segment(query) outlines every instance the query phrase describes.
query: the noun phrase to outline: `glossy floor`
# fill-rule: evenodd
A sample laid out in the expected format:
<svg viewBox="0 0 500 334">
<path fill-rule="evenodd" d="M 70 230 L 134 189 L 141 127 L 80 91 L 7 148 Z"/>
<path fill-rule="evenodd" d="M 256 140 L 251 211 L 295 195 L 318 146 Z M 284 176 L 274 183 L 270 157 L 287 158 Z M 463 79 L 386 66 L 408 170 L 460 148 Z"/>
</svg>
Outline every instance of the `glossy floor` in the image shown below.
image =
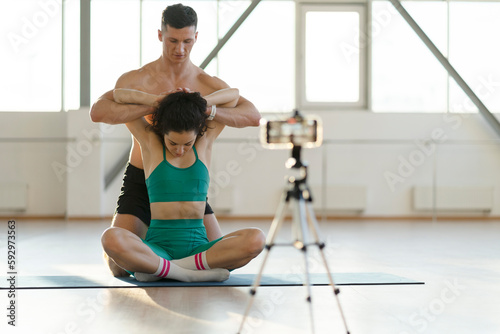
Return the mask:
<svg viewBox="0 0 500 334">
<path fill-rule="evenodd" d="M 342 286 L 339 298 L 351 334 L 411 334 L 415 333 L 454 334 L 500 334 L 500 222 L 394 221 L 326 221 L 321 223 L 322 236 L 328 246 L 324 250 L 333 272 L 383 272 L 423 281 L 426 285 L 372 286 Z M 203 333 L 237 333 L 249 297 L 249 288 L 190 288 L 17 290 L 16 303 L 16 327 L 7 325 L 9 300 L 6 290 L 0 292 L 1 333 L 81 333 Z M 16 222 L 17 271 L 21 275 L 109 275 L 101 260 L 100 235 L 108 225 L 109 221 L 25 221 L 19 218 Z M 262 287 L 258 290 L 252 310 L 242 333 L 287 334 L 312 333 L 311 320 L 305 289 L 301 287 Z M 336 301 L 330 287 L 312 287 L 312 299 L 315 333 L 345 333 Z M 292 247 L 274 247 L 265 268 L 265 273 L 303 272 L 303 256 Z M 270 221 L 221 221 L 224 233 L 248 226 L 258 226 L 267 233 Z M 0 277 L 7 274 L 7 223 L 5 219 L 0 232 Z M 264 259 L 262 255 L 237 273 L 256 273 Z M 311 250 L 311 272 L 324 272 L 316 250 Z M 283 241 L 289 240 L 290 230 L 286 225 L 279 235 Z"/>
</svg>

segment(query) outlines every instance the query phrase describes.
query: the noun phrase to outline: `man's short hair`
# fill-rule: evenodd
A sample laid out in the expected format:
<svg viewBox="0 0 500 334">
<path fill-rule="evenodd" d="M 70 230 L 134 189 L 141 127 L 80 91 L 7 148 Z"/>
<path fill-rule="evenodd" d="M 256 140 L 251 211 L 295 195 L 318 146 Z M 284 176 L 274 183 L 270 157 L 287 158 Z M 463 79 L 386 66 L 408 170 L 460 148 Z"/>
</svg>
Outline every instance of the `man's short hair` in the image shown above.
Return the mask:
<svg viewBox="0 0 500 334">
<path fill-rule="evenodd" d="M 177 4 L 166 7 L 162 14 L 162 29 L 167 27 L 167 25 L 177 29 L 194 26 L 196 31 L 197 25 L 197 15 L 195 11 L 191 7 L 180 4 Z"/>
</svg>

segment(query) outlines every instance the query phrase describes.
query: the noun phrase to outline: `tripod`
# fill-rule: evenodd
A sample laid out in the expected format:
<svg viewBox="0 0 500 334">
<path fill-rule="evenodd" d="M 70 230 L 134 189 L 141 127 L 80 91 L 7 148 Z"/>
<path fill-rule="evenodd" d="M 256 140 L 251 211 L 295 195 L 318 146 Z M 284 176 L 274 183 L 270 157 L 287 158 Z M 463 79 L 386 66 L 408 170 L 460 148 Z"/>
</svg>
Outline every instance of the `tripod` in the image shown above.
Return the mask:
<svg viewBox="0 0 500 334">
<path fill-rule="evenodd" d="M 307 290 L 307 300 L 309 307 L 312 334 L 315 332 L 311 295 L 311 289 L 307 251 L 308 246 L 315 245 L 319 248 L 323 262 L 328 274 L 329 282 L 332 287 L 342 319 L 347 334 L 349 333 L 344 315 L 338 298 L 339 290 L 335 285 L 323 251 L 325 244 L 319 240 L 319 232 L 318 223 L 312 207 L 312 200 L 311 193 L 306 183 L 307 173 L 307 166 L 301 162 L 300 157 L 301 146 L 294 146 L 292 150 L 292 156 L 287 163 L 287 168 L 291 168 L 298 169 L 300 173 L 300 178 L 289 177 L 287 187 L 283 193 L 270 229 L 266 242 L 266 253 L 257 276 L 251 288 L 250 293 L 251 297 L 248 304 L 239 329 L 238 334 L 242 333 L 244 324 L 252 306 L 262 276 L 263 270 L 267 261 L 271 248 L 275 245 L 275 240 L 284 220 L 288 205 L 292 202 L 293 208 L 292 237 L 294 241 L 288 245 L 292 245 L 303 252 L 305 263 L 305 286 Z M 310 242 L 309 232 L 312 232 L 313 242 Z"/>
</svg>

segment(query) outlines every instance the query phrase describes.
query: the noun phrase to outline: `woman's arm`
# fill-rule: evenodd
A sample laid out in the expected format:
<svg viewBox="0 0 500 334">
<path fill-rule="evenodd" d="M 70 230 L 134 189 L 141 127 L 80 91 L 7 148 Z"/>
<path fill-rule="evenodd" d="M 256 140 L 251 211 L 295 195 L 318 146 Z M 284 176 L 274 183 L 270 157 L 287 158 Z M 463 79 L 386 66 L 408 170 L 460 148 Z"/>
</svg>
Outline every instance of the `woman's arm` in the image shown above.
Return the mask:
<svg viewBox="0 0 500 334">
<path fill-rule="evenodd" d="M 127 104 L 142 104 L 152 106 L 154 106 L 165 96 L 146 93 L 138 90 L 132 89 L 118 88 L 113 91 L 113 97 L 116 102 Z M 239 90 L 235 88 L 225 88 L 204 96 L 204 98 L 209 106 L 216 105 L 222 105 L 230 108 L 236 106 L 239 100 Z M 141 144 L 145 142 L 146 135 L 148 135 L 148 131 L 146 129 L 148 124 L 142 117 L 137 120 L 131 121 L 126 124 L 130 131 Z M 220 133 L 224 127 L 224 125 L 220 123 L 211 121 L 207 133 L 208 137 L 215 139 Z"/>
<path fill-rule="evenodd" d="M 149 136 L 150 136 L 152 132 L 148 130 L 149 124 L 144 118 L 145 117 L 141 117 L 137 119 L 126 123 L 127 128 L 128 128 L 132 135 L 136 138 L 139 143 L 141 147 L 141 150 L 147 149 Z"/>
<path fill-rule="evenodd" d="M 240 97 L 235 107 L 217 106 L 216 110 L 216 114 L 214 120 L 227 126 L 238 128 L 242 128 L 252 126 L 258 126 L 260 123 L 261 116 L 257 109 L 253 104 L 253 103 L 241 96 Z"/>
<path fill-rule="evenodd" d="M 150 94 L 136 89 L 120 88 L 113 89 L 113 97 L 115 102 L 123 104 L 130 104 L 149 105 L 147 106 L 155 107 L 160 100 L 166 96 L 164 95 L 160 95 Z M 222 107 L 235 107 L 239 100 L 239 90 L 235 88 L 225 88 L 212 93 L 204 97 L 208 106 L 219 105 Z"/>
<path fill-rule="evenodd" d="M 227 105 L 217 104 L 214 120 L 226 126 L 240 128 L 252 126 L 259 126 L 261 117 L 259 112 L 253 103 L 241 96 L 240 95 L 235 104 Z M 212 89 L 211 91 L 219 91 L 230 87 L 228 84 L 219 78 L 213 76 L 205 75 L 200 77 L 202 78 L 204 83 Z M 208 108 L 207 115 L 211 113 L 211 108 Z"/>
<path fill-rule="evenodd" d="M 110 124 L 123 124 L 134 120 L 152 113 L 154 109 L 151 105 L 145 104 L 128 104 L 116 102 L 113 91 L 108 91 L 99 98 L 94 104 L 91 109 L 90 114 L 92 121 L 97 122 L 102 122 Z M 114 88 L 139 88 L 138 83 L 145 82 L 144 74 L 141 71 L 133 70 L 122 75 L 117 81 Z"/>
<path fill-rule="evenodd" d="M 207 102 L 207 106 L 210 106 L 209 110 L 211 111 L 213 106 L 224 106 L 232 108 L 236 105 L 239 99 L 239 90 L 235 88 L 225 88 L 214 92 L 204 97 Z M 209 139 L 209 142 L 213 142 L 218 136 L 222 131 L 225 125 L 213 120 L 207 121 L 208 128 L 205 136 Z"/>
<path fill-rule="evenodd" d="M 124 88 L 117 88 L 113 90 L 113 98 L 115 102 L 127 105 L 147 105 L 153 108 L 157 103 L 159 96 L 134 89 Z M 127 121 L 126 125 L 129 130 L 141 145 L 141 149 L 145 146 L 151 132 L 147 130 L 149 123 L 142 117 L 135 118 L 137 119 Z"/>
<path fill-rule="evenodd" d="M 209 241 L 212 241 L 222 237 L 223 235 L 220 227 L 216 218 L 214 214 L 205 214 L 203 220 L 204 225 L 207 233 L 207 237 Z"/>
<path fill-rule="evenodd" d="M 157 105 L 158 100 L 161 96 L 160 95 L 150 94 L 139 90 L 124 88 L 116 88 L 113 92 L 114 101 L 118 103 L 127 104 L 134 104 L 147 105 L 153 107 Z"/>
<path fill-rule="evenodd" d="M 204 97 L 207 102 L 207 106 L 218 105 L 228 107 L 235 107 L 239 99 L 239 90 L 235 88 L 226 88 L 214 92 Z"/>
<path fill-rule="evenodd" d="M 154 108 L 148 105 L 126 104 L 117 103 L 114 99 L 113 91 L 108 91 L 99 98 L 93 105 L 90 111 L 90 117 L 93 122 L 100 122 L 110 124 L 122 124 L 152 113 Z"/>
</svg>

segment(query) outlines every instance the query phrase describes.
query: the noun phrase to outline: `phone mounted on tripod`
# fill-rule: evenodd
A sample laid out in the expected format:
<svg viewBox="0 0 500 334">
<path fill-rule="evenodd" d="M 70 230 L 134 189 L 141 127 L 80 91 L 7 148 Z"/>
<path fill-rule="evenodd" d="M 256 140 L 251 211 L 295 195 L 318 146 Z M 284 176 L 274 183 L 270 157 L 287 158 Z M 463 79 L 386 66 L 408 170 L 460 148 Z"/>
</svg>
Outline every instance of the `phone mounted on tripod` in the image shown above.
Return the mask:
<svg viewBox="0 0 500 334">
<path fill-rule="evenodd" d="M 265 148 L 274 149 L 289 149 L 297 146 L 301 147 L 310 148 L 321 146 L 323 138 L 323 129 L 321 119 L 313 115 L 303 115 L 296 109 L 291 117 L 270 117 L 267 119 L 262 119 L 261 123 L 260 142 Z"/>
<path fill-rule="evenodd" d="M 304 285 L 307 289 L 308 296 L 306 300 L 309 304 L 311 323 L 311 332 L 315 333 L 311 295 L 311 287 L 308 256 L 307 252 L 309 246 L 317 246 L 324 264 L 340 313 L 346 333 L 349 334 L 345 317 L 337 295 L 341 292 L 336 286 L 331 273 L 327 259 L 323 251 L 325 243 L 321 241 L 318 223 L 313 208 L 311 194 L 306 182 L 307 174 L 307 167 L 300 159 L 301 148 L 319 147 L 322 143 L 323 135 L 321 120 L 317 117 L 312 116 L 304 117 L 298 110 L 294 110 L 293 116 L 288 118 L 280 118 L 272 120 L 261 120 L 260 142 L 265 148 L 276 149 L 292 149 L 292 155 L 285 164 L 287 168 L 299 169 L 301 178 L 289 177 L 287 186 L 284 190 L 266 240 L 266 252 L 260 269 L 250 291 L 251 297 L 247 305 L 238 333 L 241 334 L 253 303 L 270 251 L 276 245 L 275 241 L 283 223 L 290 204 L 292 208 L 292 241 L 288 244 L 302 251 L 304 255 L 305 281 Z"/>
</svg>

